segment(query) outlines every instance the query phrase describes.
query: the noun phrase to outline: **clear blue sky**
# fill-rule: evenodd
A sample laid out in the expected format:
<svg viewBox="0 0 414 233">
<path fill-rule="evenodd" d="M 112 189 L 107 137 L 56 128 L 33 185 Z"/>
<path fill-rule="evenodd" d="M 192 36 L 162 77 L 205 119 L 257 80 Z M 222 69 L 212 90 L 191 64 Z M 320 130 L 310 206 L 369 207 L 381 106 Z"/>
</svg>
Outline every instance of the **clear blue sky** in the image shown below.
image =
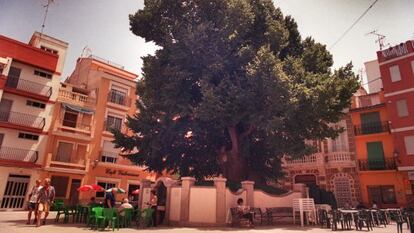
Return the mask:
<svg viewBox="0 0 414 233">
<path fill-rule="evenodd" d="M 140 57 L 155 51 L 155 46 L 132 34 L 129 30 L 128 15 L 143 7 L 143 0 L 56 0 L 51 7 L 46 24 L 45 33 L 65 41 L 69 43 L 69 49 L 65 66 L 64 77 L 70 74 L 74 67 L 76 59 L 80 56 L 83 47 L 87 46 L 91 49 L 93 54 L 123 65 L 130 71 L 140 73 L 142 62 Z M 334 57 L 335 67 L 341 66 L 352 60 L 356 71 L 362 67 L 365 61 L 375 59 L 378 48 L 374 37 L 364 35 L 375 29 L 387 36 L 386 41 L 391 44 L 396 44 L 414 38 L 414 0 L 380 0 L 358 24 L 331 51 Z M 292 15 L 298 23 L 299 29 L 303 36 L 311 36 L 329 47 L 374 0 L 274 0 L 275 4 L 280 7 L 285 15 Z M 0 34 L 26 42 L 30 39 L 31 34 L 36 30 L 40 31 L 44 10 L 42 6 L 48 0 L 0 0 Z"/>
</svg>

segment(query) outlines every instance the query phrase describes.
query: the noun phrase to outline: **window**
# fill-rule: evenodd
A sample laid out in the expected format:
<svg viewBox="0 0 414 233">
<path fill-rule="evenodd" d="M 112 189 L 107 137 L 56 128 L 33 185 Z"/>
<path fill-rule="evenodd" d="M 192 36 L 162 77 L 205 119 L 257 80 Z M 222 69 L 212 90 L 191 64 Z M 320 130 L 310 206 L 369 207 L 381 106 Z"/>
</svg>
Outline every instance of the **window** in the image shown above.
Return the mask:
<svg viewBox="0 0 414 233">
<path fill-rule="evenodd" d="M 331 152 L 339 152 L 348 151 L 347 133 L 346 129 L 345 131 L 339 134 L 336 138 L 331 140 L 332 145 Z"/>
<path fill-rule="evenodd" d="M 111 188 L 116 187 L 116 184 L 114 183 L 98 182 L 97 184 L 102 187 L 106 190 Z M 105 191 L 101 192 L 96 192 L 96 197 L 104 197 L 105 193 Z"/>
<path fill-rule="evenodd" d="M 112 163 L 116 163 L 118 158 L 119 150 L 115 148 L 115 144 L 110 141 L 103 141 L 103 144 L 101 154 L 101 161 L 103 162 Z"/>
<path fill-rule="evenodd" d="M 108 100 L 113 103 L 115 103 L 121 105 L 126 105 L 127 94 L 124 92 L 118 90 L 112 89 L 111 89 L 108 96 Z"/>
<path fill-rule="evenodd" d="M 383 132 L 384 128 L 383 130 L 382 124 L 380 118 L 380 113 L 378 112 L 371 112 L 369 113 L 364 113 L 360 115 L 361 121 L 361 129 L 360 129 L 362 134 L 369 134 Z"/>
<path fill-rule="evenodd" d="M 380 205 L 381 208 L 381 204 L 397 204 L 394 186 L 390 185 L 385 185 L 383 186 L 368 186 L 368 191 L 371 202 L 375 202 Z"/>
<path fill-rule="evenodd" d="M 50 79 L 52 79 L 52 74 L 37 70 L 35 70 L 34 73 L 34 75 L 45 78 Z"/>
<path fill-rule="evenodd" d="M 38 102 L 30 100 L 27 100 L 26 103 L 27 106 L 31 106 L 37 108 L 45 109 L 45 105 L 46 107 L 45 103 Z"/>
<path fill-rule="evenodd" d="M 381 141 L 378 141 L 374 142 L 368 142 L 366 143 L 368 158 L 368 167 L 366 167 L 370 170 L 381 170 L 385 168 L 385 163 L 383 145 Z"/>
<path fill-rule="evenodd" d="M 398 65 L 394 65 L 396 66 L 391 66 L 390 68 L 390 72 L 391 80 L 392 82 L 396 82 L 401 80 L 401 77 L 399 67 Z"/>
<path fill-rule="evenodd" d="M 33 140 L 37 141 L 39 139 L 39 135 L 37 135 L 26 133 L 19 133 L 18 136 L 18 138 L 24 139 Z"/>
<path fill-rule="evenodd" d="M 40 46 L 41 49 L 45 51 L 50 53 L 55 54 L 57 55 L 58 53 L 58 51 L 44 46 Z"/>
<path fill-rule="evenodd" d="M 406 150 L 407 155 L 414 155 L 414 135 L 412 136 L 408 136 L 404 137 L 405 148 Z"/>
<path fill-rule="evenodd" d="M 76 128 L 77 124 L 78 112 L 70 110 L 67 107 L 64 114 L 63 122 L 62 120 L 62 125 L 65 126 L 69 127 Z"/>
<path fill-rule="evenodd" d="M 69 181 L 69 177 L 63 176 L 52 176 L 51 179 L 51 184 L 55 189 L 55 193 L 56 197 L 60 197 L 65 199 L 68 186 Z"/>
<path fill-rule="evenodd" d="M 65 142 L 59 142 L 55 159 L 56 161 L 65 162 L 70 162 L 74 144 Z"/>
<path fill-rule="evenodd" d="M 407 102 L 406 100 L 398 100 L 397 102 L 396 100 L 397 112 L 399 117 L 405 117 L 409 115 L 408 111 Z"/>
<path fill-rule="evenodd" d="M 121 130 L 122 124 L 122 118 L 112 116 L 108 115 L 107 118 L 106 127 L 106 131 L 110 131 L 112 129 L 116 129 Z"/>
</svg>

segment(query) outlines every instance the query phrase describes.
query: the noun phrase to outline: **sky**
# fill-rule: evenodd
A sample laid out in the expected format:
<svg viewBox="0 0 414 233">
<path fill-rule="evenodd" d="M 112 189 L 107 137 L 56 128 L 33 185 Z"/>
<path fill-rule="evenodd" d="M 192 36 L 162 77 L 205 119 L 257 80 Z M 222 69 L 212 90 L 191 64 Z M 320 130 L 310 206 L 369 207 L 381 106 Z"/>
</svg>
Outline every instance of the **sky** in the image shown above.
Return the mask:
<svg viewBox="0 0 414 233">
<path fill-rule="evenodd" d="M 124 66 L 126 70 L 131 71 L 140 75 L 142 63 L 141 57 L 153 53 L 157 48 L 152 42 L 146 43 L 144 39 L 136 36 L 130 32 L 128 15 L 144 7 L 144 0 L 55 0 L 49 10 L 45 26 L 44 33 L 69 43 L 63 78 L 69 76 L 75 65 L 76 59 L 81 55 L 83 48 L 88 47 L 93 54 Z M 329 51 L 333 54 L 335 68 L 341 67 L 352 60 L 355 72 L 360 72 L 364 62 L 374 60 L 379 46 L 375 43 L 376 37 L 366 34 L 374 30 L 386 36 L 386 43 L 394 45 L 414 38 L 414 0 L 379 0 L 353 29 Z M 310 36 L 317 41 L 330 47 L 353 22 L 363 13 L 374 0 L 274 0 L 275 5 L 281 8 L 284 15 L 292 15 L 297 22 L 303 38 Z M 0 34 L 28 43 L 33 31 L 40 31 L 45 10 L 43 6 L 48 0 L 0 0 Z"/>
</svg>

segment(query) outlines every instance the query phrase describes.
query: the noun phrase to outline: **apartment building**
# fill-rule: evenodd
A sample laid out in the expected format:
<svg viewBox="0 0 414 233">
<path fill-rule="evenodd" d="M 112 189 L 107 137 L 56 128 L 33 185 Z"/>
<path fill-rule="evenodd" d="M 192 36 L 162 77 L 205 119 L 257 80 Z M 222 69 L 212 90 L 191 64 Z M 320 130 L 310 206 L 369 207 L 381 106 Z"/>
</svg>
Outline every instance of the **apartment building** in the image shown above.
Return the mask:
<svg viewBox="0 0 414 233">
<path fill-rule="evenodd" d="M 394 156 L 394 142 L 390 131 L 389 116 L 387 111 L 383 92 L 373 93 L 368 94 L 362 87 L 354 96 L 352 106 L 350 110 L 354 127 L 359 180 L 360 178 L 361 196 L 362 202 L 367 206 L 372 206 L 374 201 L 378 206 L 382 208 L 398 207 L 406 205 L 405 190 L 403 178 L 397 170 L 396 160 Z"/>
<path fill-rule="evenodd" d="M 392 153 L 396 160 L 399 171 L 402 171 L 403 175 L 405 190 L 405 195 L 409 203 L 413 203 L 412 187 L 414 184 L 414 39 L 400 44 L 381 51 L 376 52 L 383 85 L 384 99 L 390 123 L 390 128 L 395 147 Z"/>
<path fill-rule="evenodd" d="M 0 156 L 0 209 L 24 209 L 27 198 L 27 191 L 34 185 L 35 179 L 39 179 L 48 139 L 48 132 L 52 122 L 51 116 L 58 93 L 61 73 L 63 69 L 68 44 L 55 38 L 35 32 L 28 43 L 25 43 L 0 35 Z"/>
<path fill-rule="evenodd" d="M 56 189 L 57 198 L 63 199 L 71 204 L 79 201 L 88 201 L 90 197 L 95 196 L 99 199 L 104 197 L 104 192 L 90 192 L 80 193 L 76 191 L 80 185 L 89 184 L 98 184 L 107 189 L 114 187 L 120 187 L 128 192 L 124 195 L 119 195 L 121 199 L 140 187 L 142 179 L 155 180 L 155 175 L 144 171 L 142 167 L 134 165 L 126 158 L 120 156 L 121 150 L 114 147 L 111 129 L 115 128 L 127 133 L 125 123 L 127 115 L 131 116 L 137 112 L 135 104 L 137 97 L 135 93 L 137 75 L 127 71 L 121 66 L 109 61 L 93 56 L 78 58 L 75 69 L 67 80 L 61 84 L 55 110 L 53 115 L 54 121 L 45 159 L 45 177 L 51 177 L 52 183 Z"/>
<path fill-rule="evenodd" d="M 348 205 L 354 205 L 359 201 L 360 195 L 359 180 L 356 172 L 354 134 L 350 115 L 346 114 L 343 119 L 333 127 L 344 128 L 343 132 L 339 134 L 337 138 L 333 139 L 329 138 L 321 141 L 310 141 L 309 143 L 317 149 L 317 153 L 298 159 L 285 159 L 283 163 L 283 168 L 286 173 L 286 177 L 284 181 L 284 187 L 291 190 L 293 183 L 303 183 L 309 185 L 316 185 L 321 188 L 333 192 L 337 200 L 338 206 L 341 207 Z"/>
</svg>

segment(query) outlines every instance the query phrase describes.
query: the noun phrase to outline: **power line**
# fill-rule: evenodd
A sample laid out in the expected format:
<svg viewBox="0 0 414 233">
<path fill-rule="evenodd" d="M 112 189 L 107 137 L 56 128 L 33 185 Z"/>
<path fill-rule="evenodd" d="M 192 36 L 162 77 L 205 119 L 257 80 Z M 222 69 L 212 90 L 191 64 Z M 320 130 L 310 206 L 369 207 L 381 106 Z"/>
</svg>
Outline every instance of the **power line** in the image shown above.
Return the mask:
<svg viewBox="0 0 414 233">
<path fill-rule="evenodd" d="M 329 50 L 330 50 L 345 37 L 348 32 L 363 18 L 368 12 L 378 1 L 379 0 L 374 0 L 374 2 L 363 12 L 361 16 L 359 16 L 355 22 L 338 38 L 329 48 Z"/>
</svg>

